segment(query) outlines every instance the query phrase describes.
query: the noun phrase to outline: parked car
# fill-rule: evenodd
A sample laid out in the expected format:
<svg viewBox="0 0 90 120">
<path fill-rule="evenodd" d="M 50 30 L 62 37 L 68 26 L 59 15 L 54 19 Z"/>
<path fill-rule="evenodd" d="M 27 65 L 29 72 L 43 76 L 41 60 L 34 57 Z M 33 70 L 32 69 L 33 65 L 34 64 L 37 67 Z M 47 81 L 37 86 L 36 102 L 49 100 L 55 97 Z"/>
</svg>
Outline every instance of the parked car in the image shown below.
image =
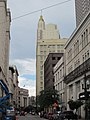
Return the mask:
<svg viewBox="0 0 90 120">
<path fill-rule="evenodd" d="M 48 113 L 48 116 L 47 117 L 49 120 L 53 120 L 53 113 L 52 112 Z"/>
<path fill-rule="evenodd" d="M 6 110 L 6 115 L 4 117 L 5 120 L 16 120 L 16 113 L 14 107 L 9 107 L 11 108 Z"/>
<path fill-rule="evenodd" d="M 48 113 L 45 112 L 44 114 L 44 118 L 46 118 L 47 120 L 48 116 Z"/>
<path fill-rule="evenodd" d="M 39 114 L 41 118 L 44 117 L 44 111 L 40 111 L 42 112 L 39 112 Z"/>
<path fill-rule="evenodd" d="M 20 114 L 20 116 L 25 116 L 25 112 L 23 111 L 21 111 Z"/>
<path fill-rule="evenodd" d="M 61 112 L 59 116 L 59 120 L 60 120 L 69 119 L 67 120 L 72 119 L 77 119 L 77 115 L 72 112 L 74 111 L 63 111 L 65 112 Z"/>
<path fill-rule="evenodd" d="M 59 114 L 57 113 L 53 113 L 52 117 L 53 119 L 54 120 L 58 120 L 59 116 Z"/>
<path fill-rule="evenodd" d="M 35 115 L 35 111 L 31 111 L 31 114 L 34 115 Z"/>
</svg>

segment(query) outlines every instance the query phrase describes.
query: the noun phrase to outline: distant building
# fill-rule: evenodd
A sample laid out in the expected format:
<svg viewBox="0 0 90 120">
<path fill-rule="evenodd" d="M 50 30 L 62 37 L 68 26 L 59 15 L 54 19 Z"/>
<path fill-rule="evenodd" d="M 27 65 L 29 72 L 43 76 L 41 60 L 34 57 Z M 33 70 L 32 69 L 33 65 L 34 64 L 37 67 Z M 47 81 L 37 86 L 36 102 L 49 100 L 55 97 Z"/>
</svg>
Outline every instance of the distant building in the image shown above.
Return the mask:
<svg viewBox="0 0 90 120">
<path fill-rule="evenodd" d="M 30 98 L 29 96 L 29 105 L 34 106 L 32 107 L 36 107 L 36 97 L 35 96 L 31 96 Z"/>
<path fill-rule="evenodd" d="M 10 101 L 17 109 L 18 107 L 18 75 L 19 77 L 18 71 L 15 65 L 11 66 L 9 66 L 9 70 L 8 83 L 9 93 L 11 93 L 11 99 L 10 100 L 12 101 Z"/>
<path fill-rule="evenodd" d="M 76 12 L 76 26 L 78 26 L 80 24 L 83 19 L 87 14 L 90 10 L 90 0 L 75 0 L 75 4 Z"/>
<path fill-rule="evenodd" d="M 19 108 L 24 108 L 28 106 L 29 104 L 28 105 L 29 101 L 28 103 L 29 95 L 29 91 L 26 89 L 20 88 L 19 86 L 18 91 L 18 98 L 19 102 L 18 100 L 19 104 Z"/>
<path fill-rule="evenodd" d="M 46 90 L 51 89 L 55 89 L 54 86 L 54 76 L 53 69 L 56 64 L 61 58 L 63 55 L 63 53 L 49 53 L 49 54 L 44 63 L 44 89 Z"/>
<path fill-rule="evenodd" d="M 65 58 L 64 60 L 64 54 L 59 61 L 57 63 L 53 69 L 54 77 L 54 86 L 56 91 L 57 89 L 60 98 L 59 101 L 59 107 L 60 107 L 62 111 L 66 109 L 67 105 L 67 101 L 66 98 L 67 100 L 67 96 L 66 92 L 67 94 L 66 90 L 67 92 L 66 85 L 64 82 L 64 78 L 65 70 L 64 62 Z"/>
<path fill-rule="evenodd" d="M 66 38 L 62 39 L 60 39 L 59 30 L 58 32 L 57 25 L 51 24 L 47 24 L 46 26 L 42 15 L 41 17 L 40 15 L 39 23 L 38 21 L 37 37 L 36 53 L 36 96 L 40 94 L 40 91 L 44 90 L 44 62 L 47 57 L 49 53 L 64 53 L 64 46 L 67 40 Z"/>
</svg>

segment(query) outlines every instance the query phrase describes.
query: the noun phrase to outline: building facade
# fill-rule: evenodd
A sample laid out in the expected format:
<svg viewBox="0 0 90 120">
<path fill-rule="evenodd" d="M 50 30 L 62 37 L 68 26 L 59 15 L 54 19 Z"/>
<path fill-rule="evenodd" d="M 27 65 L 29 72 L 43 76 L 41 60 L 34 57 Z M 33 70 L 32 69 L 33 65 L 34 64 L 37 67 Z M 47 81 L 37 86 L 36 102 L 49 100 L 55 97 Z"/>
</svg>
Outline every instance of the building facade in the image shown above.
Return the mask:
<svg viewBox="0 0 90 120">
<path fill-rule="evenodd" d="M 54 78 L 53 69 L 56 64 L 61 58 L 63 55 L 63 53 L 49 53 L 49 54 L 44 63 L 44 90 L 52 89 L 56 89 L 54 87 Z"/>
<path fill-rule="evenodd" d="M 85 74 L 86 76 L 90 75 L 90 10 L 87 16 L 85 16 L 85 17 L 82 21 L 79 27 L 77 27 L 71 36 L 66 44 L 65 49 L 65 60 L 66 58 L 65 62 L 66 70 L 65 74 L 66 76 L 64 79 L 64 80 L 67 85 L 67 102 L 71 99 L 75 100 L 79 99 L 79 94 L 84 91 L 82 87 L 82 83 L 84 83 L 85 78 Z M 79 113 L 83 118 L 85 112 L 83 107 L 81 107 L 79 111 Z M 67 107 L 69 110 L 68 104 Z"/>
<path fill-rule="evenodd" d="M 78 26 L 81 22 L 90 9 L 90 0 L 75 0 L 75 4 L 76 14 L 76 26 Z"/>
<path fill-rule="evenodd" d="M 64 46 L 66 42 L 67 39 L 66 38 L 62 39 L 60 39 L 59 31 L 58 30 L 56 25 L 52 24 L 45 25 L 45 24 L 44 20 L 42 16 L 41 15 L 38 23 L 37 38 L 36 53 L 36 96 L 40 94 L 40 91 L 44 90 L 44 62 L 47 57 L 49 53 L 63 53 L 64 51 Z"/>
<path fill-rule="evenodd" d="M 66 90 L 66 84 L 64 82 L 64 73 L 65 69 L 64 64 L 64 56 L 62 56 L 60 60 L 58 62 L 53 69 L 54 77 L 54 84 L 55 90 L 57 90 L 60 97 L 59 105 L 62 111 L 66 109 L 67 104 L 66 97 L 67 99 L 66 95 L 67 97 L 66 92 L 67 88 Z"/>
<path fill-rule="evenodd" d="M 11 10 L 7 9 L 7 0 L 0 0 L 0 79 L 4 81 L 3 82 L 8 86 L 8 78 L 7 80 L 8 76 L 9 61 L 9 51 L 10 37 L 10 26 L 11 18 L 10 11 Z M 1 84 L 0 87 L 0 97 L 3 97 L 5 94 L 4 89 L 3 91 Z M 0 117 L 2 116 L 0 112 Z"/>
<path fill-rule="evenodd" d="M 8 84 L 9 93 L 11 93 L 11 96 L 10 103 L 12 103 L 12 105 L 16 108 L 18 108 L 19 107 L 18 102 L 18 82 L 19 84 L 18 79 L 18 75 L 19 77 L 18 71 L 15 65 L 11 66 L 9 66 L 9 78 L 8 76 L 9 86 Z"/>
<path fill-rule="evenodd" d="M 36 97 L 35 96 L 31 96 L 30 98 L 29 96 L 29 105 L 34 106 L 32 107 L 36 107 Z"/>
<path fill-rule="evenodd" d="M 29 91 L 26 89 L 25 89 L 18 87 L 18 100 L 19 108 L 22 108 L 20 109 L 27 107 L 29 104 Z"/>
</svg>

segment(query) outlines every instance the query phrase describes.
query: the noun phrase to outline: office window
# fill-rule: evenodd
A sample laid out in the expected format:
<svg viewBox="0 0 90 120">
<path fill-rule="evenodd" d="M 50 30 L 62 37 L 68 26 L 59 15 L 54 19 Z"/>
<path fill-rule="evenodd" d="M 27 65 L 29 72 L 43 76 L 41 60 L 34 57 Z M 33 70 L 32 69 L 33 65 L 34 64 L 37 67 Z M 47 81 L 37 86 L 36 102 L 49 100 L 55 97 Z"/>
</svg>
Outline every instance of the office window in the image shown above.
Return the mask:
<svg viewBox="0 0 90 120">
<path fill-rule="evenodd" d="M 43 80 L 43 76 L 40 76 L 40 80 Z"/>
<path fill-rule="evenodd" d="M 43 71 L 40 71 L 40 74 L 43 75 Z"/>
</svg>

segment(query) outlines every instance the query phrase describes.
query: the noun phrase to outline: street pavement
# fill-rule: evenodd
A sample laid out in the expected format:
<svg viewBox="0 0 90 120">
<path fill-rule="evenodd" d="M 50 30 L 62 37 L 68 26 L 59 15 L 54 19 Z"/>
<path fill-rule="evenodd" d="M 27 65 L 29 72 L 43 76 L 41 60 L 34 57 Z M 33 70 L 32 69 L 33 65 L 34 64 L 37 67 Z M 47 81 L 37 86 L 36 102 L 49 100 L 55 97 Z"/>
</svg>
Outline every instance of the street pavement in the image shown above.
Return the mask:
<svg viewBox="0 0 90 120">
<path fill-rule="evenodd" d="M 43 118 L 42 117 L 41 119 L 39 115 L 34 115 L 28 114 L 24 116 L 22 116 L 18 115 L 16 120 L 47 120 Z"/>
</svg>

